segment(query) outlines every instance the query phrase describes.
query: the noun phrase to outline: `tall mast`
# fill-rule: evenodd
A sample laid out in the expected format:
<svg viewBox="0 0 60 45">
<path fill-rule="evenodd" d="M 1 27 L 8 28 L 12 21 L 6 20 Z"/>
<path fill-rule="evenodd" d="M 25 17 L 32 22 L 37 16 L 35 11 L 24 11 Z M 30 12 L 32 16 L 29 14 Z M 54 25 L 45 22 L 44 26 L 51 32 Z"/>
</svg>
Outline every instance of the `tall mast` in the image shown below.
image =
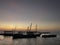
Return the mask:
<svg viewBox="0 0 60 45">
<path fill-rule="evenodd" d="M 32 25 L 32 24 L 31 22 L 30 29 L 31 31 Z"/>
<path fill-rule="evenodd" d="M 16 31 L 16 27 L 15 25 L 15 29 Z"/>
<path fill-rule="evenodd" d="M 27 30 L 29 30 L 29 26 L 28 25 Z"/>
<path fill-rule="evenodd" d="M 37 31 L 37 23 L 36 25 L 36 33 Z"/>
<path fill-rule="evenodd" d="M 29 25 L 27 28 L 27 31 L 29 31 Z"/>
</svg>

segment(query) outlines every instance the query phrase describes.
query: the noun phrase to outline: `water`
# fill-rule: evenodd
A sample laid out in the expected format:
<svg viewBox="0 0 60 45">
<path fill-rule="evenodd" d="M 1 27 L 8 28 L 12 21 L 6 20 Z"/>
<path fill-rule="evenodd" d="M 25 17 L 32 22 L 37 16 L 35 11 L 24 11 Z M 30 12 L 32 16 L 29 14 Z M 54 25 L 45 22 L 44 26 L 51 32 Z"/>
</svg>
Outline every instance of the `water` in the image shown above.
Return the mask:
<svg viewBox="0 0 60 45">
<path fill-rule="evenodd" d="M 13 41 L 12 37 L 5 37 L 2 39 L 0 39 L 0 45 L 60 45 L 60 35 L 56 35 L 58 36 L 54 38 L 42 38 L 40 37 L 28 39 L 14 39 Z"/>
</svg>

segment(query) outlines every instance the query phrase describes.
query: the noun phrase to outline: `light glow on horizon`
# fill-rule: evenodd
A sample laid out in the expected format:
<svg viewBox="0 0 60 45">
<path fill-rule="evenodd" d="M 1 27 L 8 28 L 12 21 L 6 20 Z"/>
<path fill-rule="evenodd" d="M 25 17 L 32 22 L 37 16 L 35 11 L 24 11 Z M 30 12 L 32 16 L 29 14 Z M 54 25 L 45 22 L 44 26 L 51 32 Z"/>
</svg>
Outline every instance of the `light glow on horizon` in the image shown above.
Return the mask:
<svg viewBox="0 0 60 45">
<path fill-rule="evenodd" d="M 30 23 L 32 23 L 33 24 L 32 29 L 33 30 L 35 30 L 35 24 L 39 25 L 38 26 L 38 30 L 60 30 L 60 15 L 59 11 L 60 13 L 60 8 L 58 7 L 60 7 L 59 3 L 60 5 L 59 1 L 55 1 L 51 0 L 53 1 L 49 0 L 48 1 L 46 0 L 35 0 L 37 1 L 29 0 L 31 1 L 27 0 L 23 0 L 25 1 L 19 0 L 12 0 L 14 1 L 10 0 L 11 1 L 6 0 L 2 1 L 2 0 L 0 2 L 0 30 L 10 30 L 14 29 L 19 30 L 26 30 L 29 25 L 30 27 Z"/>
<path fill-rule="evenodd" d="M 23 24 L 19 25 L 8 24 L 2 25 L 4 24 L 0 25 L 0 30 L 27 30 L 27 27 L 29 26 L 21 25 Z M 38 25 L 37 29 L 38 27 L 38 30 L 53 30 L 60 29 L 60 28 L 59 28 L 55 25 L 56 26 L 52 25 L 48 25 L 50 26 L 44 25 Z M 32 30 L 35 30 L 36 28 L 34 24 L 32 27 Z"/>
</svg>

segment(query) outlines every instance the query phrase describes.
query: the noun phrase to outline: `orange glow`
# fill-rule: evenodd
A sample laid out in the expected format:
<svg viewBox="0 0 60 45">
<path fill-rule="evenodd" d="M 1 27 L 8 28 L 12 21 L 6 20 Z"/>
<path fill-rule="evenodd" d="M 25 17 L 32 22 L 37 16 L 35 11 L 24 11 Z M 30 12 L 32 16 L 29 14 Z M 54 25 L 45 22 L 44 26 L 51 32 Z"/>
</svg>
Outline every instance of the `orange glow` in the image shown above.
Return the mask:
<svg viewBox="0 0 60 45">
<path fill-rule="evenodd" d="M 0 30 L 14 30 L 12 29 L 17 30 L 27 30 L 27 26 L 26 25 L 22 25 L 21 23 L 21 25 L 17 25 L 9 24 L 4 24 L 6 25 L 1 25 L 0 28 Z M 41 25 L 36 28 L 39 30 L 49 30 L 60 29 L 60 28 L 57 28 L 57 26 L 50 25 L 50 26 Z M 36 27 L 34 26 L 36 25 L 32 26 L 32 30 L 35 30 Z"/>
<path fill-rule="evenodd" d="M 17 25 L 13 25 L 7 24 L 9 25 L 4 25 L 0 26 L 0 30 L 21 30 L 28 29 L 26 27 Z"/>
</svg>

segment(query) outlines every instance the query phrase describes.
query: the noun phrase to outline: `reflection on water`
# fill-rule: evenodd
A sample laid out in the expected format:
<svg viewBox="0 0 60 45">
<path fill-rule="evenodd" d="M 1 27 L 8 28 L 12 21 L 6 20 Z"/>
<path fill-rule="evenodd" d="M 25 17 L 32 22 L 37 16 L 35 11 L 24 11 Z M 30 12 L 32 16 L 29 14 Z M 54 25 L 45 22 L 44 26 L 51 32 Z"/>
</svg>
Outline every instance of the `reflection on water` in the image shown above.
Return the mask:
<svg viewBox="0 0 60 45">
<path fill-rule="evenodd" d="M 32 38 L 33 39 L 19 39 L 13 40 L 14 44 L 15 45 L 19 45 L 17 44 L 22 45 L 36 45 L 36 39 Z"/>
<path fill-rule="evenodd" d="M 0 45 L 12 45 L 13 44 L 12 41 L 13 43 L 12 37 L 6 37 L 2 36 L 5 38 L 0 40 Z"/>
<path fill-rule="evenodd" d="M 12 37 L 4 37 L 4 39 L 0 39 L 0 45 L 60 45 L 60 37 L 58 36 L 55 38 L 42 38 L 40 37 L 28 39 L 14 39 L 13 41 Z M 2 37 L 3 37 L 3 36 L 2 35 Z"/>
<path fill-rule="evenodd" d="M 3 40 L 4 38 L 4 36 L 2 35 L 0 35 L 0 40 Z"/>
</svg>

